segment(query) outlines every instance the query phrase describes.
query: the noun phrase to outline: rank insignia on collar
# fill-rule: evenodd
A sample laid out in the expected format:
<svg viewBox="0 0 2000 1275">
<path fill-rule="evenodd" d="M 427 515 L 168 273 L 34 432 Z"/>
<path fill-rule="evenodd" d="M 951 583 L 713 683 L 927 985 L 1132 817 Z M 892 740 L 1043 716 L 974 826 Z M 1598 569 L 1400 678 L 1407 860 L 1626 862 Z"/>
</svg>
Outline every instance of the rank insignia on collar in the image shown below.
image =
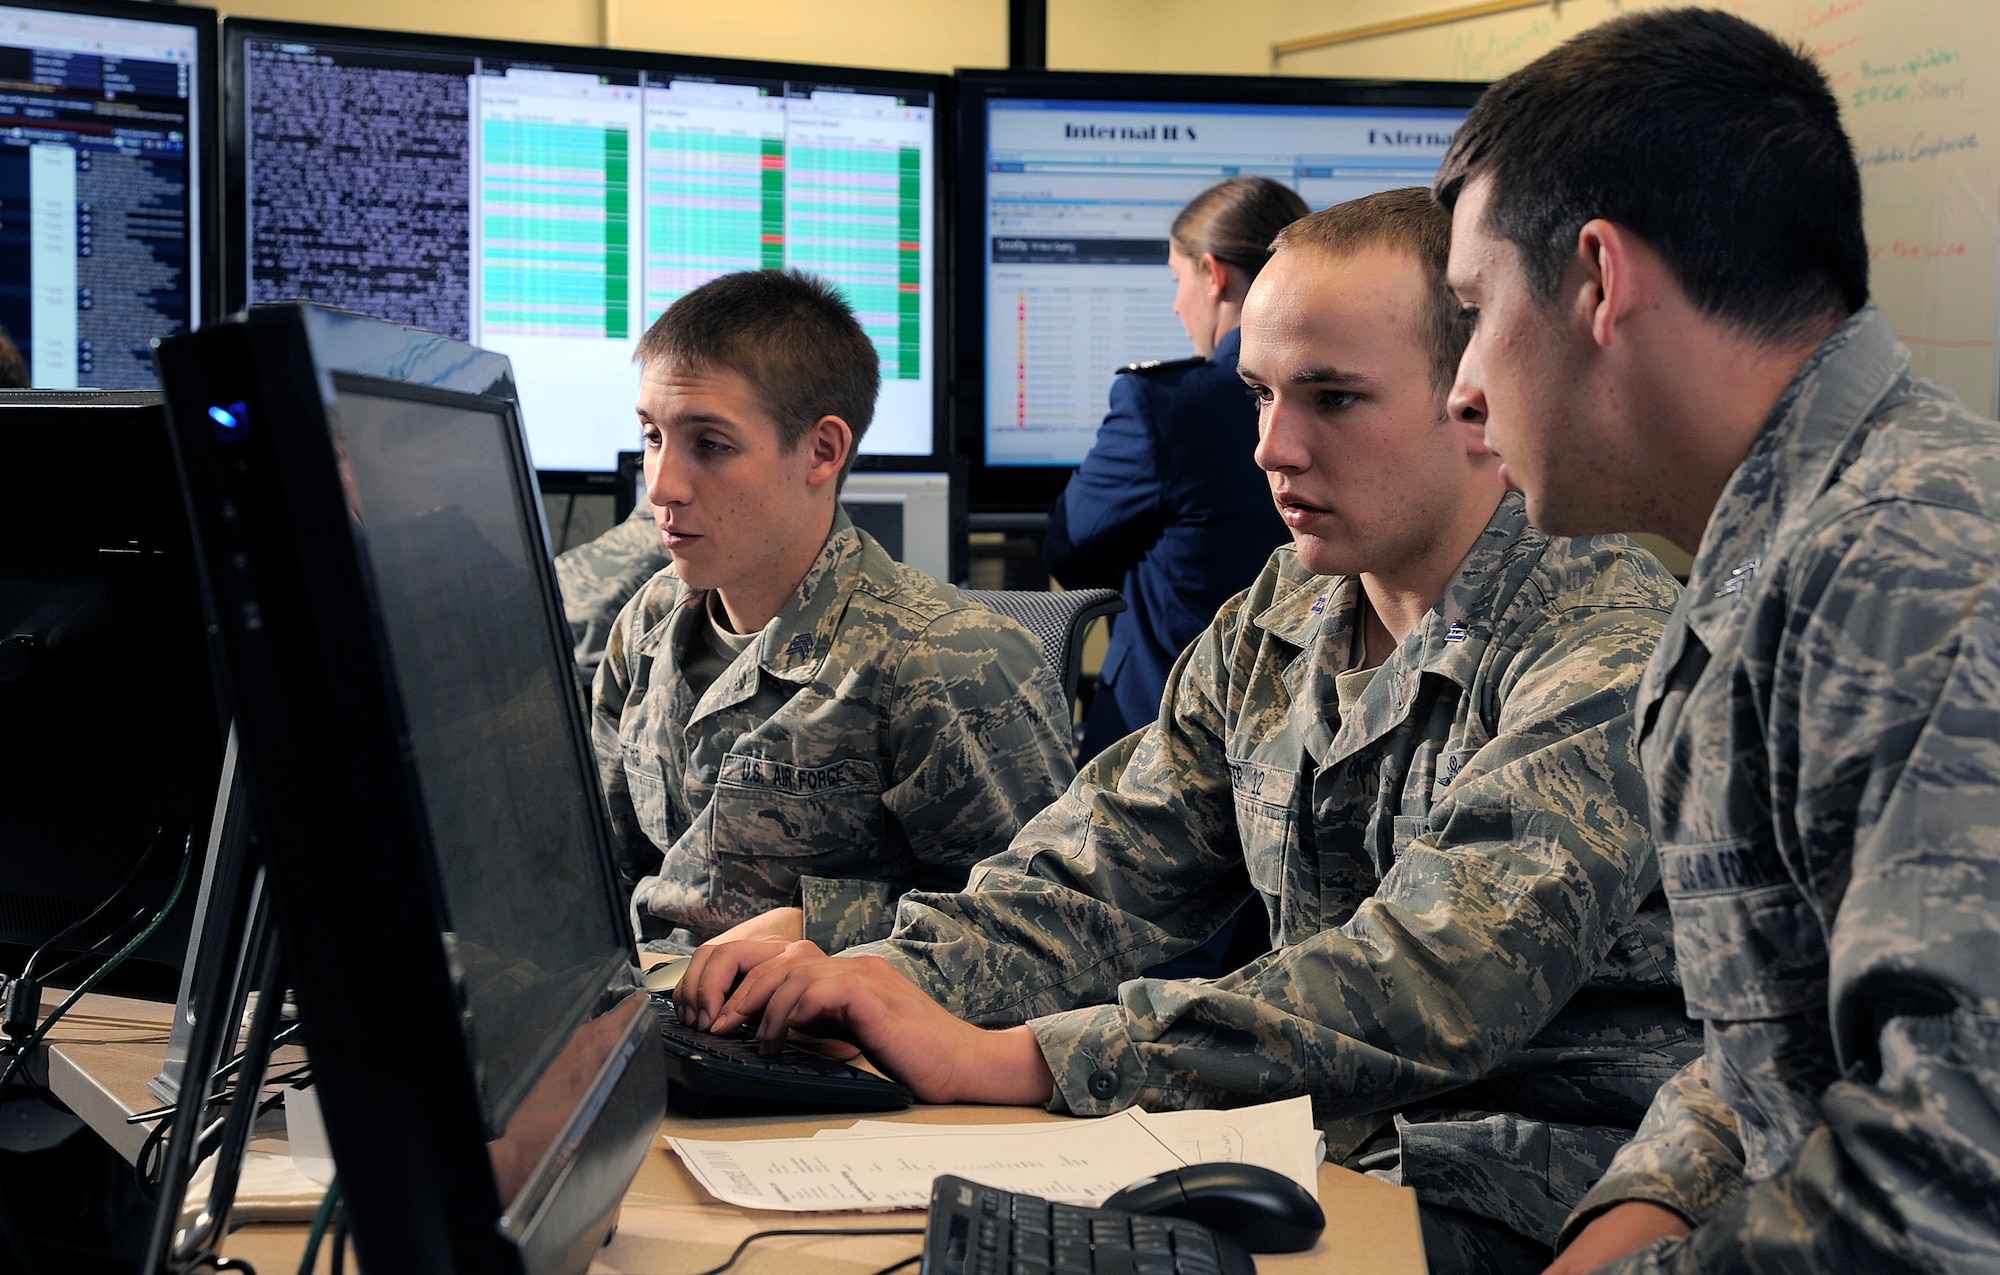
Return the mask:
<svg viewBox="0 0 2000 1275">
<path fill-rule="evenodd" d="M 1323 613 L 1327 599 L 1325 595 L 1320 595 L 1316 600 L 1310 609 L 1312 614 L 1318 615 Z"/>
<path fill-rule="evenodd" d="M 1753 582 L 1760 564 L 1760 559 L 1751 559 L 1732 569 L 1727 579 L 1714 593 L 1715 598 L 1721 598 L 1739 594 L 1748 589 Z"/>
<path fill-rule="evenodd" d="M 1448 642 L 1464 642 L 1469 635 L 1467 631 L 1461 624 L 1453 622 L 1448 627 L 1443 639 Z"/>
<path fill-rule="evenodd" d="M 814 641 L 810 634 L 801 633 L 793 637 L 785 648 L 784 653 L 788 657 L 800 659 L 810 657 L 814 650 Z"/>
</svg>

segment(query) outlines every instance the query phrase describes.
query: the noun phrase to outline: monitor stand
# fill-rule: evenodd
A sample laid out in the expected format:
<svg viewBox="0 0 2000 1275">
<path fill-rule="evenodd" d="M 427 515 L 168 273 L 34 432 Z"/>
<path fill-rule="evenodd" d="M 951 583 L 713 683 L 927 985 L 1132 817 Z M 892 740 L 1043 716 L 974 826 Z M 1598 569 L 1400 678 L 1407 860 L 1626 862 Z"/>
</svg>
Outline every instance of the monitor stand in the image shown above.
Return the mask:
<svg viewBox="0 0 2000 1275">
<path fill-rule="evenodd" d="M 250 915 L 256 901 L 244 892 L 261 890 L 261 875 L 247 872 L 249 824 L 237 733 L 232 723 L 228 735 L 186 957 L 184 961 L 166 1059 L 162 1072 L 147 1083 L 149 1089 L 162 1103 L 176 1104 L 199 1006 L 195 993 L 198 979 L 205 965 L 242 962 L 243 919 Z"/>
</svg>

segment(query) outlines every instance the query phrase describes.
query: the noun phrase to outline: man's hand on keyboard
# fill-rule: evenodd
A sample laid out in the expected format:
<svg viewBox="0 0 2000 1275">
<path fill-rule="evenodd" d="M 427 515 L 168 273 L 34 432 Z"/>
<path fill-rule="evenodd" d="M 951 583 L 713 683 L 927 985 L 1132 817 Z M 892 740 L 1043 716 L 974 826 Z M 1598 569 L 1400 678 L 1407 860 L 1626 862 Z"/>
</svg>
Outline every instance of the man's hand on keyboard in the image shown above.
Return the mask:
<svg viewBox="0 0 2000 1275">
<path fill-rule="evenodd" d="M 1027 1105 L 1047 1102 L 1054 1081 L 1032 1032 L 1026 1026 L 991 1032 L 957 1020 L 884 961 L 873 957 L 828 957 L 812 943 L 762 939 L 703 947 L 681 982 L 677 1000 L 703 1030 L 725 1033 L 762 1015 L 756 1031 L 762 1040 L 781 1041 L 794 1034 L 851 1041 L 877 1066 L 910 1089 L 919 1101 L 934 1103 L 973 1102 Z"/>
</svg>

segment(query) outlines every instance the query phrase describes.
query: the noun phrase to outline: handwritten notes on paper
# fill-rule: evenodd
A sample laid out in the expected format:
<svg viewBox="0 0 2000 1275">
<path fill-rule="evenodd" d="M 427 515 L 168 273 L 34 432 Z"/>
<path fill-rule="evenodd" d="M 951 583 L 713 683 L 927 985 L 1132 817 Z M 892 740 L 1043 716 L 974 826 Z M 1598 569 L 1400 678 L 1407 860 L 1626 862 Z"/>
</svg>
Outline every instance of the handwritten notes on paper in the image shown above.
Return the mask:
<svg viewBox="0 0 2000 1275">
<path fill-rule="evenodd" d="M 810 1138 L 719 1142 L 671 1137 L 668 1142 L 700 1183 L 717 1199 L 742 1207 L 781 1211 L 868 1210 L 926 1207 L 934 1177 L 948 1172 L 1006 1190 L 1092 1206 L 1138 1179 L 1188 1164 L 1226 1160 L 1261 1164 L 1293 1178 L 1315 1195 L 1320 1140 L 1305 1097 L 1250 1108 L 1153 1114 L 1130 1109 L 1104 1118 L 1043 1123 L 969 1126 L 866 1121 Z"/>
</svg>

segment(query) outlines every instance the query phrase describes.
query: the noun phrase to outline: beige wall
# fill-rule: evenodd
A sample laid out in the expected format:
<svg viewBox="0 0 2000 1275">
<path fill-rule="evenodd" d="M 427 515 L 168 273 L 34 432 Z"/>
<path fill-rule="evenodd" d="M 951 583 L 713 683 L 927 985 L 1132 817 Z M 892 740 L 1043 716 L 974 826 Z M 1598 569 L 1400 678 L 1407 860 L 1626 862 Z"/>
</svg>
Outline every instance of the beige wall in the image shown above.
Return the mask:
<svg viewBox="0 0 2000 1275">
<path fill-rule="evenodd" d="M 600 40 L 600 0 L 201 0 L 227 17 L 232 16 L 519 40 L 595 44 Z"/>
<path fill-rule="evenodd" d="M 736 0 L 609 0 L 611 45 L 710 55 L 946 72 L 958 66 L 1005 66 L 1007 59 L 1007 0 Z"/>
<path fill-rule="evenodd" d="M 205 0 L 225 15 L 497 38 L 663 50 L 693 54 L 895 68 L 940 72 L 959 66 L 1003 66 L 1007 60 L 1006 0 L 756 0 L 747 4 L 721 0 Z"/>
<path fill-rule="evenodd" d="M 1005 65 L 1007 0 L 561 0 L 206 0 L 228 15 L 474 36 L 659 50 L 693 54 L 941 71 Z M 1063 69 L 1157 72 L 1488 79 L 1511 70 L 1551 42 L 1627 9 L 1688 0 L 1578 0 L 1275 60 L 1271 49 L 1279 41 L 1452 7 L 1459 0 L 1049 0 L 1049 65 Z"/>
</svg>

